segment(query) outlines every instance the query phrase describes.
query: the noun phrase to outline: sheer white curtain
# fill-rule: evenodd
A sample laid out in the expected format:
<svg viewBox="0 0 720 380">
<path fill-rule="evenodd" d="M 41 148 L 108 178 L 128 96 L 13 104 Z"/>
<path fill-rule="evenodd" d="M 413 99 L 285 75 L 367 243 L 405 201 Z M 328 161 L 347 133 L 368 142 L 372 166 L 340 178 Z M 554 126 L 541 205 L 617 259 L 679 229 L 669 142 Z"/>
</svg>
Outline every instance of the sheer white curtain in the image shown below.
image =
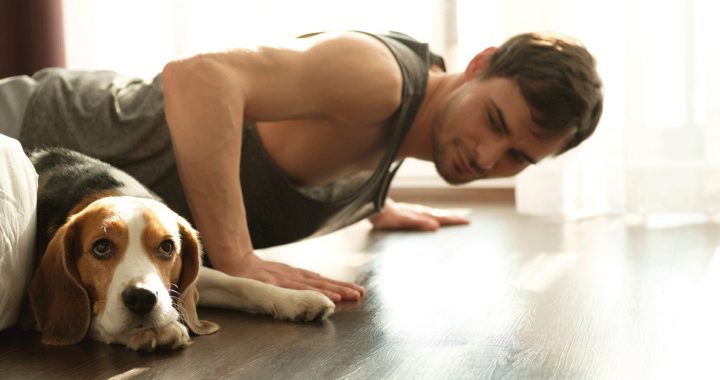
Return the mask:
<svg viewBox="0 0 720 380">
<path fill-rule="evenodd" d="M 357 29 L 372 31 L 398 30 L 411 35 L 418 39 L 439 44 L 436 17 L 442 4 L 440 0 L 404 0 L 396 1 L 374 0 L 355 1 L 345 0 L 308 0 L 298 1 L 276 0 L 131 0 L 117 1 L 95 0 L 65 0 L 64 5 L 67 46 L 67 62 L 69 67 L 81 69 L 108 69 L 134 75 L 152 76 L 158 73 L 167 61 L 195 53 L 236 48 L 317 31 Z"/>
<path fill-rule="evenodd" d="M 470 0 L 458 0 L 459 61 L 465 61 L 480 47 L 477 42 L 501 41 L 513 34 L 528 31 L 560 32 L 581 39 L 596 57 L 605 88 L 605 111 L 596 134 L 581 147 L 565 155 L 528 169 L 516 178 L 517 209 L 525 214 L 559 215 L 572 219 L 618 211 L 644 214 L 674 212 L 700 212 L 715 213 L 720 211 L 720 78 L 720 46 L 717 42 L 720 31 L 717 20 L 720 13 L 714 0 L 670 0 L 662 2 L 645 0 L 601 1 L 575 0 L 509 0 L 481 3 Z"/>
</svg>

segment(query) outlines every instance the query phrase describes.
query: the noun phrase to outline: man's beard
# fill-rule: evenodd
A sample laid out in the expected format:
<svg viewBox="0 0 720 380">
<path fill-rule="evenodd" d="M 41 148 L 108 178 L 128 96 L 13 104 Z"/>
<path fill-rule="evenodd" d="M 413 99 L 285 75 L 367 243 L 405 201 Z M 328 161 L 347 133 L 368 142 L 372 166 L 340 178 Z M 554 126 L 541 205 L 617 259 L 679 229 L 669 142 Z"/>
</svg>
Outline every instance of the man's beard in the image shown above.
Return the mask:
<svg viewBox="0 0 720 380">
<path fill-rule="evenodd" d="M 458 174 L 453 164 L 446 164 L 452 160 L 448 157 L 455 147 L 460 147 L 460 143 L 454 140 L 443 143 L 443 139 L 442 135 L 444 131 L 448 129 L 448 114 L 456 108 L 458 101 L 459 103 L 466 92 L 461 92 L 450 99 L 447 105 L 438 115 L 432 127 L 431 137 L 432 153 L 433 162 L 437 173 L 447 183 L 453 185 L 460 185 L 471 181 L 470 180 L 458 178 Z"/>
<path fill-rule="evenodd" d="M 447 165 L 449 155 L 448 150 L 454 145 L 450 143 L 444 144 L 440 142 L 440 133 L 443 126 L 439 121 L 433 128 L 431 140 L 432 144 L 432 155 L 433 163 L 438 174 L 446 183 L 453 185 L 459 185 L 468 182 L 468 181 L 457 178 L 457 174 L 454 169 L 453 165 Z"/>
</svg>

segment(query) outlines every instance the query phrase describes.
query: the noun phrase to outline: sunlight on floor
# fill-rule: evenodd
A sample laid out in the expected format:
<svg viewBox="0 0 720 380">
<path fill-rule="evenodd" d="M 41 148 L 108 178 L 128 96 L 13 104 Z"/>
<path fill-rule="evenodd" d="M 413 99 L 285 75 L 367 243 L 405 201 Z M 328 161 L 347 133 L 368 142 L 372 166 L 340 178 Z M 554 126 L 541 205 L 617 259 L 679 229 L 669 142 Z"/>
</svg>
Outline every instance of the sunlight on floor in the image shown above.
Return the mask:
<svg viewBox="0 0 720 380">
<path fill-rule="evenodd" d="M 714 378 L 720 368 L 720 364 L 717 360 L 717 345 L 720 340 L 720 247 L 716 247 L 700 282 L 690 282 L 684 287 L 666 296 L 671 303 L 665 313 L 658 311 L 658 317 L 668 327 L 663 330 L 658 350 L 660 358 L 652 374 L 652 378 L 665 379 L 692 378 Z M 677 302 L 671 302 L 674 298 Z"/>
<path fill-rule="evenodd" d="M 134 368 L 127 371 L 123 373 L 110 377 L 108 380 L 122 380 L 131 379 L 141 375 L 150 369 L 148 368 L 150 367 L 137 367 L 139 368 Z"/>
<path fill-rule="evenodd" d="M 541 293 L 550 287 L 560 278 L 566 273 L 577 260 L 578 256 L 573 253 L 557 253 L 553 254 L 545 253 L 541 253 L 533 258 L 523 265 L 515 283 L 515 286 L 521 289 L 537 293 Z"/>
<path fill-rule="evenodd" d="M 419 238 L 417 245 L 403 251 L 385 252 L 374 276 L 378 285 L 376 290 L 383 306 L 383 312 L 379 315 L 386 329 L 405 341 L 419 343 L 426 339 L 427 326 L 440 323 L 448 329 L 445 339 L 466 341 L 470 339 L 477 339 L 483 335 L 481 329 L 487 324 L 484 318 L 494 306 L 500 303 L 511 289 L 508 285 L 508 270 L 506 256 L 491 243 L 478 241 L 467 244 L 451 253 L 429 246 Z M 465 326 L 462 337 L 453 331 L 452 326 Z"/>
</svg>

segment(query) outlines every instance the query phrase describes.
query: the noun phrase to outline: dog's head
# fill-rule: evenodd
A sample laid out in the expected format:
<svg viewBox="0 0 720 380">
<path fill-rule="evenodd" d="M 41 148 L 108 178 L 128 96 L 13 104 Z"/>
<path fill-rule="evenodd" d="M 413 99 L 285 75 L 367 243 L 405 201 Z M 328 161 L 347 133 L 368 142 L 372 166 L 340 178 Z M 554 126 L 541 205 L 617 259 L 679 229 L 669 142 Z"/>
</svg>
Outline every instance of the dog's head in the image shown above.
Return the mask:
<svg viewBox="0 0 720 380">
<path fill-rule="evenodd" d="M 201 264 L 201 251 L 197 233 L 188 222 L 161 203 L 150 199 L 120 196 L 99 198 L 80 210 L 75 210 L 68 219 L 54 234 L 32 279 L 29 290 L 30 303 L 36 322 L 42 333 L 42 342 L 49 344 L 70 344 L 78 342 L 89 333 L 102 337 L 161 327 L 180 319 L 196 334 L 203 335 L 216 331 L 218 326 L 210 322 L 199 320 L 196 313 L 197 291 L 194 284 Z"/>
</svg>

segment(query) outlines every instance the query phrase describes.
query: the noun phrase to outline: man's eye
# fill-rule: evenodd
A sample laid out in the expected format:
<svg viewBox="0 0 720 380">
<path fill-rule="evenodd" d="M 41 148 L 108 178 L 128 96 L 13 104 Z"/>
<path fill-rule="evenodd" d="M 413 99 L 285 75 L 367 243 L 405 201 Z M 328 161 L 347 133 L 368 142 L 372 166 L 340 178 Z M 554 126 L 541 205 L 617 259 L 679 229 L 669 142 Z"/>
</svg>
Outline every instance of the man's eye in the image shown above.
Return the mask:
<svg viewBox="0 0 720 380">
<path fill-rule="evenodd" d="M 516 150 L 510 150 L 509 154 L 510 154 L 512 160 L 518 164 L 524 165 L 529 164 L 529 162 L 521 153 Z"/>
<path fill-rule="evenodd" d="M 501 126 L 497 121 L 493 115 L 489 113 L 488 116 L 488 123 L 490 127 L 490 129 L 498 133 L 504 134 L 505 132 Z"/>
</svg>

